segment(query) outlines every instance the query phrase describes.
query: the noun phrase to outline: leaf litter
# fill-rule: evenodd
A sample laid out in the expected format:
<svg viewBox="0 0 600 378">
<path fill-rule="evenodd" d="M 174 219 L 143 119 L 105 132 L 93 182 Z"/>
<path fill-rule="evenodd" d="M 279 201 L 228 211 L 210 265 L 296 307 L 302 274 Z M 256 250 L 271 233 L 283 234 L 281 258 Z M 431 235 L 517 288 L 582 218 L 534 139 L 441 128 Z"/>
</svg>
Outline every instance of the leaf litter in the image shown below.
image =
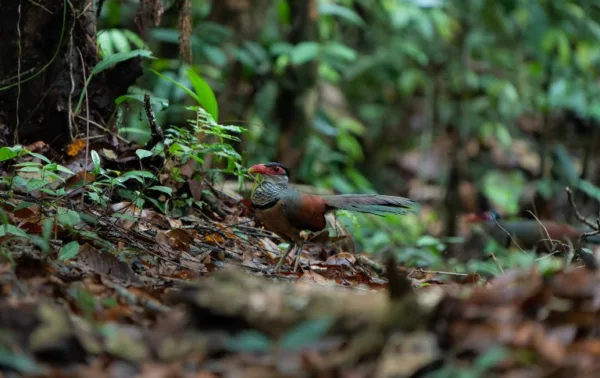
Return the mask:
<svg viewBox="0 0 600 378">
<path fill-rule="evenodd" d="M 43 194 L 2 197 L 7 223 L 0 240 L 0 283 L 3 295 L 0 301 L 0 368 L 5 375 L 39 376 L 174 377 L 302 377 L 394 377 L 457 376 L 467 371 L 478 376 L 542 377 L 593 376 L 600 367 L 600 276 L 597 271 L 572 267 L 550 273 L 533 268 L 511 271 L 493 279 L 474 274 L 454 274 L 399 267 L 393 261 L 383 264 L 348 248 L 347 234 L 340 224 L 331 225 L 341 237 L 309 236 L 301 258 L 302 270 L 295 275 L 286 270 L 276 275 L 271 272 L 282 250 L 278 238 L 255 223 L 242 198 L 237 198 L 194 180 L 194 200 L 206 199 L 206 191 L 213 192 L 206 206 L 193 206 L 184 214 L 166 213 L 125 200 L 104 207 L 81 203 L 68 196 L 49 205 Z M 73 189 L 76 181 L 95 181 L 80 171 L 65 180 L 64 187 Z M 189 183 L 173 187 L 179 194 Z"/>
</svg>

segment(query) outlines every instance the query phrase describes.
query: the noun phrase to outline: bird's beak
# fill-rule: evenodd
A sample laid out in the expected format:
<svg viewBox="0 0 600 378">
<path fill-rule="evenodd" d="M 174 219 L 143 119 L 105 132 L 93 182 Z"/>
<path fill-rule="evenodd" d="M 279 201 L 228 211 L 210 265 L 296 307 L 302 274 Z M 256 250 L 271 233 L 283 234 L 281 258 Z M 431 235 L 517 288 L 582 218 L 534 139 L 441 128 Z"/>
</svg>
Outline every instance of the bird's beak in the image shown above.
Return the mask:
<svg viewBox="0 0 600 378">
<path fill-rule="evenodd" d="M 262 173 L 263 171 L 264 165 L 262 164 L 258 164 L 249 168 L 248 173 L 251 174 L 258 173 Z"/>
</svg>

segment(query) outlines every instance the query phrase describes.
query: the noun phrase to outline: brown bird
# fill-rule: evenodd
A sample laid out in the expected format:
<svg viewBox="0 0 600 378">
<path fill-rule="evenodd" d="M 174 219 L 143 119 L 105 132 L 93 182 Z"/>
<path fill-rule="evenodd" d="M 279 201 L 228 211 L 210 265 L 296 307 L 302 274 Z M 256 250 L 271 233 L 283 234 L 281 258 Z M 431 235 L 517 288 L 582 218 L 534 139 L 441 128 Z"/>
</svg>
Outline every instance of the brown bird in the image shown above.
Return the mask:
<svg viewBox="0 0 600 378">
<path fill-rule="evenodd" d="M 548 239 L 565 243 L 575 243 L 577 240 L 586 230 L 576 228 L 568 224 L 560 223 L 553 221 L 543 220 L 539 222 L 533 219 L 524 219 L 512 221 L 502 220 L 499 215 L 494 210 L 477 213 L 468 214 L 466 220 L 471 223 L 478 223 L 482 225 L 484 231 L 504 247 L 509 247 L 513 239 L 522 249 L 533 249 L 537 248 L 542 251 L 550 251 L 551 242 Z M 600 244 L 600 235 L 594 235 L 586 238 L 585 243 L 596 244 Z"/>
<path fill-rule="evenodd" d="M 418 202 L 406 198 L 382 195 L 366 194 L 336 195 L 316 195 L 304 193 L 288 185 L 289 181 L 289 171 L 284 165 L 275 162 L 253 165 L 248 172 L 252 174 L 261 174 L 265 179 L 256 186 L 251 196 L 251 204 L 257 217 L 265 226 L 269 230 L 275 233 L 291 244 L 277 263 L 275 269 L 276 273 L 295 246 L 296 252 L 295 263 L 292 271 L 296 272 L 304 241 L 300 234 L 303 231 L 321 232 L 326 226 L 325 214 L 337 210 L 347 210 L 377 215 L 392 214 L 405 214 L 409 212 L 418 212 Z"/>
</svg>

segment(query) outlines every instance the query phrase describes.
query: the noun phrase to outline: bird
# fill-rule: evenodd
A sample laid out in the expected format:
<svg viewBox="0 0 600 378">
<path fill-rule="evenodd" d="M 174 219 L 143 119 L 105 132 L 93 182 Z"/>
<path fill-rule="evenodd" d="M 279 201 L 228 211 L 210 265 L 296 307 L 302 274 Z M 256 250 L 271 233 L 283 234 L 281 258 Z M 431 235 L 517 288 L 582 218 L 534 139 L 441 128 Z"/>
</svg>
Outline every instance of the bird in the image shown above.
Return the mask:
<svg viewBox="0 0 600 378">
<path fill-rule="evenodd" d="M 263 180 L 256 185 L 250 197 L 250 204 L 256 216 L 268 230 L 273 232 L 291 245 L 282 255 L 275 268 L 275 272 L 279 272 L 281 266 L 292 250 L 296 250 L 293 272 L 297 271 L 301 251 L 305 241 L 301 234 L 304 230 L 318 233 L 324 231 L 326 227 L 326 214 L 338 210 L 344 210 L 371 214 L 376 215 L 418 213 L 420 206 L 418 202 L 407 198 L 374 194 L 357 194 L 323 195 L 304 193 L 289 185 L 290 172 L 288 168 L 279 162 L 270 162 L 262 164 L 256 164 L 249 168 L 247 173 L 261 175 Z"/>
<path fill-rule="evenodd" d="M 489 210 L 480 212 L 467 214 L 466 221 L 472 224 L 481 224 L 484 231 L 504 247 L 509 247 L 512 242 L 516 242 L 521 249 L 537 249 L 541 251 L 551 251 L 551 241 L 559 241 L 567 244 L 576 242 L 581 235 L 589 230 L 580 229 L 568 224 L 548 220 L 522 219 L 511 221 L 503 220 L 497 212 L 493 210 Z M 593 235 L 585 238 L 585 243 L 596 244 L 600 244 L 600 235 Z"/>
</svg>

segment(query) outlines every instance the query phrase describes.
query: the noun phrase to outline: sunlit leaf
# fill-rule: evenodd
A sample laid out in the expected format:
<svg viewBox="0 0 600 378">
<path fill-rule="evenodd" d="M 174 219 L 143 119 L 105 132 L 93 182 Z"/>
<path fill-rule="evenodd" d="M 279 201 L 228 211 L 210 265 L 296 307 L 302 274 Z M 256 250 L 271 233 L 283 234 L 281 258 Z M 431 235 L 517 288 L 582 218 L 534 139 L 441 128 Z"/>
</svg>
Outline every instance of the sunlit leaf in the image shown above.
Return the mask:
<svg viewBox="0 0 600 378">
<path fill-rule="evenodd" d="M 100 157 L 96 151 L 92 149 L 91 154 L 92 160 L 94 165 L 94 169 L 95 171 L 99 171 L 100 169 Z"/>
<path fill-rule="evenodd" d="M 38 190 L 49 184 L 49 182 L 43 179 L 32 179 L 28 181 L 27 180 L 26 188 L 28 192 L 32 192 L 33 191 Z"/>
<path fill-rule="evenodd" d="M 294 46 L 290 53 L 290 61 L 296 65 L 300 65 L 315 59 L 319 55 L 320 51 L 320 46 L 318 42 L 302 42 Z"/>
<path fill-rule="evenodd" d="M 139 56 L 139 57 L 143 58 L 154 59 L 151 51 L 142 49 L 138 49 L 132 51 L 120 52 L 107 56 L 95 65 L 90 74 L 93 75 L 97 74 L 118 64 L 122 62 Z"/>
<path fill-rule="evenodd" d="M 183 91 L 191 97 L 197 102 L 201 105 L 201 101 L 199 97 L 191 90 L 184 85 L 173 79 L 154 70 L 149 70 L 151 71 L 163 79 L 164 79 L 174 84 Z"/>
<path fill-rule="evenodd" d="M 59 207 L 57 210 L 57 219 L 58 223 L 63 225 L 72 227 L 82 222 L 78 212 L 65 208 Z"/>
<path fill-rule="evenodd" d="M 62 261 L 71 259 L 71 258 L 75 257 L 78 253 L 80 245 L 77 241 L 72 241 L 60 248 L 58 256 L 58 259 Z"/>
<path fill-rule="evenodd" d="M 29 152 L 30 155 L 39 159 L 47 163 L 48 164 L 52 163 L 51 162 L 48 158 L 43 155 L 33 152 Z"/>
<path fill-rule="evenodd" d="M 170 197 L 172 194 L 172 188 L 164 186 L 153 186 L 148 189 L 158 191 L 169 195 Z"/>
<path fill-rule="evenodd" d="M 141 149 L 137 149 L 136 152 L 136 154 L 139 158 L 141 160 L 148 157 L 152 156 L 152 152 L 147 150 Z"/>
<path fill-rule="evenodd" d="M 199 104 L 211 115 L 216 122 L 218 122 L 218 106 L 216 98 L 212 90 L 205 80 L 198 75 L 191 67 L 187 71 L 188 77 L 190 80 L 197 96 Z"/>
<path fill-rule="evenodd" d="M 9 160 L 17 156 L 18 155 L 12 148 L 8 147 L 3 147 L 1 148 L 0 149 L 0 161 L 4 161 Z"/>
<path fill-rule="evenodd" d="M 335 16 L 341 19 L 357 26 L 364 26 L 365 24 L 363 20 L 353 9 L 331 2 L 327 2 L 319 1 L 319 5 L 318 10 L 321 15 Z"/>
<path fill-rule="evenodd" d="M 0 225 L 0 237 L 4 237 L 8 234 L 16 235 L 14 236 L 26 237 L 28 236 L 26 232 L 19 228 L 13 225 L 7 224 L 2 224 L 4 225 Z"/>
</svg>

